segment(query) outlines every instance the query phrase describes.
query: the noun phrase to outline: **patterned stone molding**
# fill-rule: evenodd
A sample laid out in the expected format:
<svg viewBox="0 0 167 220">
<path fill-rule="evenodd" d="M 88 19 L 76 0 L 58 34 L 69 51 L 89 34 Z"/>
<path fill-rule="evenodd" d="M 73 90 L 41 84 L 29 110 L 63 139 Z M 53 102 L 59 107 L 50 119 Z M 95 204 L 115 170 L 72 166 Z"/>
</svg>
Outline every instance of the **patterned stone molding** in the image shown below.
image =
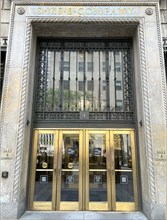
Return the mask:
<svg viewBox="0 0 167 220">
<path fill-rule="evenodd" d="M 38 6 L 156 6 L 157 3 L 153 3 L 152 1 L 152 3 L 144 2 L 140 3 L 139 1 L 139 3 L 133 2 L 135 3 L 127 2 L 128 3 L 124 2 L 117 2 L 119 3 L 113 2 L 114 3 L 106 2 L 107 3 L 103 2 L 39 2 L 41 3 L 37 2 L 28 2 L 30 1 L 24 2 L 17 2 L 17 1 L 13 3 L 17 6 L 17 5 L 21 5 L 25 6 L 23 5 Z"/>
<path fill-rule="evenodd" d="M 22 160 L 23 145 L 24 135 L 24 128 L 26 123 L 25 122 L 26 103 L 27 93 L 26 95 L 27 89 L 27 81 L 29 69 L 30 48 L 31 29 L 31 22 L 29 22 L 27 23 L 26 34 L 25 49 L 24 58 L 24 62 L 22 79 L 22 83 L 21 98 L 20 106 L 19 125 L 17 139 L 17 144 L 15 160 L 15 169 L 13 185 L 13 201 L 17 201 L 18 195 L 19 186 L 20 180 L 20 176 Z"/>
<path fill-rule="evenodd" d="M 158 36 L 159 50 L 160 61 L 161 69 L 161 77 L 162 87 L 163 93 L 163 97 L 165 112 L 166 126 L 167 124 L 167 95 L 165 74 L 165 67 L 164 62 L 163 51 L 162 44 L 163 46 L 162 40 L 160 24 L 160 20 L 159 9 L 158 5 L 156 3 L 156 13 L 157 29 Z"/>
<path fill-rule="evenodd" d="M 147 159 L 148 177 L 149 181 L 148 181 L 151 199 L 151 200 L 154 204 L 156 200 L 156 192 L 155 179 L 154 168 L 153 157 L 152 140 L 151 135 L 150 116 L 149 96 L 148 91 L 148 81 L 147 76 L 146 63 L 145 46 L 144 31 L 143 22 L 141 21 L 139 25 L 140 43 L 140 61 L 141 69 L 142 85 L 143 95 L 144 107 L 144 111 L 145 131 L 145 137 L 146 149 Z"/>
<path fill-rule="evenodd" d="M 12 41 L 13 35 L 14 19 L 15 11 L 15 7 L 12 7 L 11 12 L 12 16 L 11 17 L 9 31 L 8 43 L 9 47 L 8 45 L 7 59 L 6 57 L 7 64 L 5 68 L 4 81 L 2 97 L 2 103 L 1 107 L 2 107 L 0 114 L 0 145 L 0 150 L 2 150 L 2 135 L 4 127 L 4 121 L 5 111 L 7 107 L 7 102 L 6 104 L 8 86 L 9 74 L 9 69 L 11 53 Z"/>
</svg>

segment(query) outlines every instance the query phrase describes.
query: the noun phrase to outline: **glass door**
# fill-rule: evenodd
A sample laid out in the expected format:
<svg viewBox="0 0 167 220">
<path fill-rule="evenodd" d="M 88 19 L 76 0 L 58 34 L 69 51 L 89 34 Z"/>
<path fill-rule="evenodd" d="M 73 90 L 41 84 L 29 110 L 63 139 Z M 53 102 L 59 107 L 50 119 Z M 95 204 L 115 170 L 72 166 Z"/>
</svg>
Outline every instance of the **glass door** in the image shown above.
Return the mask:
<svg viewBox="0 0 167 220">
<path fill-rule="evenodd" d="M 59 144 L 59 154 L 58 179 L 58 184 L 57 191 L 58 193 L 57 198 L 58 210 L 82 210 L 83 201 L 82 196 L 82 169 L 83 171 L 82 163 L 83 158 L 82 160 L 83 153 L 82 155 L 83 147 L 83 131 L 71 131 L 67 130 L 69 131 L 60 131 L 59 135 L 60 139 Z"/>
<path fill-rule="evenodd" d="M 137 185 L 136 162 L 135 144 L 134 135 L 134 131 L 132 130 L 112 130 L 110 133 L 110 137 L 112 149 L 112 153 L 114 156 L 114 161 L 113 159 L 111 164 L 112 180 L 112 195 L 114 199 L 113 208 L 115 210 L 121 211 L 125 210 L 130 211 L 138 210 L 138 198 Z"/>
<path fill-rule="evenodd" d="M 85 171 L 86 181 L 85 188 L 86 196 L 86 210 L 107 210 L 130 211 L 138 210 L 137 182 L 136 173 L 135 145 L 134 138 L 134 131 L 130 130 L 108 130 L 104 131 L 88 130 L 86 132 L 86 167 Z"/>
<path fill-rule="evenodd" d="M 30 209 L 33 210 L 52 210 L 56 208 L 55 199 L 54 199 L 56 195 L 57 191 L 54 182 L 57 182 L 56 170 L 58 159 L 58 131 L 50 130 L 35 130 L 34 133 L 34 139 L 33 148 L 31 177 L 30 198 Z"/>
<path fill-rule="evenodd" d="M 109 200 L 108 195 L 111 193 L 110 188 L 107 187 L 112 183 L 107 183 L 111 181 L 110 180 L 108 170 L 109 167 L 107 161 L 107 155 L 109 155 L 109 131 L 86 131 L 86 210 L 109 210 L 109 206 L 108 202 Z"/>
<path fill-rule="evenodd" d="M 107 130 L 79 129 L 74 130 L 66 129 L 46 130 L 36 129 L 34 132 L 34 139 L 32 161 L 30 196 L 30 210 L 90 210 L 105 211 L 109 210 L 122 211 L 133 211 L 138 210 L 138 201 L 136 169 L 135 147 L 134 134 L 133 130 L 123 130 L 105 129 Z"/>
</svg>

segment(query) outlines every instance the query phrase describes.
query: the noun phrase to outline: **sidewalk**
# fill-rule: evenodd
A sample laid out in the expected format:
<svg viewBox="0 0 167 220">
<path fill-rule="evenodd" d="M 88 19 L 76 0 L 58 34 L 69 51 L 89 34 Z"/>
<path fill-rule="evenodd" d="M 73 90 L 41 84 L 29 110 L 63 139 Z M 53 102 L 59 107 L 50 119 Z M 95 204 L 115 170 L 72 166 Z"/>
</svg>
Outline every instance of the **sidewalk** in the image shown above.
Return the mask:
<svg viewBox="0 0 167 220">
<path fill-rule="evenodd" d="M 121 212 L 101 212 L 83 211 L 63 212 L 57 211 L 53 212 L 39 211 L 28 211 L 19 219 L 22 220 L 65 220 L 148 220 L 143 213 L 139 212 L 131 212 L 125 213 Z"/>
</svg>

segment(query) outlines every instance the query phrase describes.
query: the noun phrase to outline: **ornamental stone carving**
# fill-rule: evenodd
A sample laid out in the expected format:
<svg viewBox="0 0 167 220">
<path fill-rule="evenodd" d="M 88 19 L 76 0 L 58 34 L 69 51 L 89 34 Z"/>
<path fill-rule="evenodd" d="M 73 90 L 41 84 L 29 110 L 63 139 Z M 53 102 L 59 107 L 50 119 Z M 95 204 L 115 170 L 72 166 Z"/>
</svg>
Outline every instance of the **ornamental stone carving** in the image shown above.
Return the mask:
<svg viewBox="0 0 167 220">
<path fill-rule="evenodd" d="M 147 8 L 145 11 L 146 14 L 148 15 L 152 15 L 153 13 L 153 9 L 151 8 Z"/>
<path fill-rule="evenodd" d="M 25 13 L 25 9 L 23 7 L 19 7 L 17 10 L 17 12 L 19 15 L 23 15 Z"/>
</svg>

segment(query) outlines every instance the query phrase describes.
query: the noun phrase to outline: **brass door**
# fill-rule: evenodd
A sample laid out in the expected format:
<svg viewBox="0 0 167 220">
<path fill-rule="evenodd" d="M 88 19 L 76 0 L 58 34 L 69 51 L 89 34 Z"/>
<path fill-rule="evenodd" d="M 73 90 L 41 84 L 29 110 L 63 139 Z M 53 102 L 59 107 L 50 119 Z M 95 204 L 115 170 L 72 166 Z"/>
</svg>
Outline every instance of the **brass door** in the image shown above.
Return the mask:
<svg viewBox="0 0 167 220">
<path fill-rule="evenodd" d="M 111 210 L 130 211 L 138 209 L 137 187 L 136 174 L 135 146 L 134 139 L 134 131 L 130 130 L 114 130 L 108 129 L 102 130 L 88 129 L 90 130 L 80 129 L 66 130 L 68 129 L 46 130 L 36 129 L 34 132 L 34 139 L 32 163 L 31 183 L 30 192 L 30 209 L 34 210 Z"/>
</svg>

